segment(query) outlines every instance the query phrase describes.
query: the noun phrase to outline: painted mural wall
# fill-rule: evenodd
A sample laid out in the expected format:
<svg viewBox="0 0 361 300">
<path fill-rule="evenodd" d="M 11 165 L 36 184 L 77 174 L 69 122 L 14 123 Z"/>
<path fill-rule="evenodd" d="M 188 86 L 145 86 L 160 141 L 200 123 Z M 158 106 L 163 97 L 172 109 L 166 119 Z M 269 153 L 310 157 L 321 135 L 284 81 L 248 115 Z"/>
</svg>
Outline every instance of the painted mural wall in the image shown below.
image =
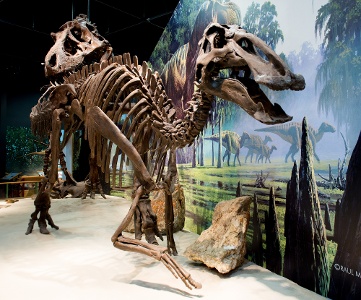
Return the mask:
<svg viewBox="0 0 361 300">
<path fill-rule="evenodd" d="M 206 26 L 214 20 L 222 24 L 239 24 L 245 29 L 261 38 L 283 58 L 293 72 L 302 74 L 307 82 L 304 91 L 285 91 L 279 92 L 263 89 L 271 101 L 279 103 L 287 113 L 293 117 L 293 121 L 280 125 L 267 126 L 258 122 L 234 105 L 220 99 L 216 101 L 207 127 L 194 145 L 177 153 L 178 172 L 186 194 L 186 229 L 199 233 L 211 224 L 213 209 L 219 201 L 231 199 L 238 195 L 250 195 L 255 197 L 251 210 L 252 214 L 248 234 L 248 259 L 292 280 L 301 285 L 320 294 L 336 299 L 357 299 L 361 297 L 361 290 L 357 288 L 361 275 L 360 257 L 355 251 L 356 258 L 341 262 L 336 259 L 339 241 L 335 237 L 335 215 L 344 193 L 347 168 L 361 128 L 360 84 L 361 76 L 360 41 L 361 35 L 360 1 L 320 0 L 308 1 L 288 0 L 257 1 L 245 0 L 223 1 L 181 0 L 150 59 L 153 69 L 160 70 L 169 96 L 177 104 L 177 113 L 180 117 L 194 89 L 193 80 L 197 44 Z M 309 137 L 313 148 L 313 175 L 316 193 L 309 211 L 290 207 L 288 188 L 292 183 L 300 190 L 308 183 L 297 178 L 303 165 L 300 159 L 301 150 L 302 122 L 307 119 Z M 319 241 L 295 250 L 292 245 L 297 244 L 311 223 Z M 299 251 L 298 257 L 306 257 L 310 252 L 315 261 L 303 260 L 303 268 L 296 274 L 290 270 L 299 268 L 292 251 Z M 306 216 L 295 231 L 290 231 L 295 221 L 301 213 Z M 249 137 L 241 147 L 239 138 L 246 133 Z M 354 224 L 354 239 L 360 226 Z M 361 212 L 355 207 L 357 217 Z"/>
</svg>

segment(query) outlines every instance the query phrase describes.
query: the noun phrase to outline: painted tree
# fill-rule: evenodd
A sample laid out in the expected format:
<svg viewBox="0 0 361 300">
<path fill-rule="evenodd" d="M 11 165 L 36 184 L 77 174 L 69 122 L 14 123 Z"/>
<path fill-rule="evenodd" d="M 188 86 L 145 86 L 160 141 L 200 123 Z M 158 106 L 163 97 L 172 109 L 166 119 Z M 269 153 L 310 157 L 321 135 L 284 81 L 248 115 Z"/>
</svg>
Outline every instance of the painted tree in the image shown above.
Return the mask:
<svg viewBox="0 0 361 300">
<path fill-rule="evenodd" d="M 341 211 L 341 199 L 338 199 L 336 203 L 335 213 L 334 228 L 334 235 L 333 239 L 337 244 L 342 238 L 342 230 Z"/>
<path fill-rule="evenodd" d="M 308 127 L 306 119 L 304 117 L 302 127 L 301 155 L 299 171 L 299 182 L 298 213 L 297 226 L 295 234 L 297 237 L 296 254 L 297 252 L 297 263 L 295 267 L 298 271 L 297 282 L 300 285 L 321 295 L 326 296 L 328 291 L 329 275 L 327 248 L 326 230 L 325 230 L 317 189 L 313 166 L 313 149 L 308 134 Z"/>
<path fill-rule="evenodd" d="M 236 195 L 236 197 L 241 197 L 243 193 L 242 192 L 242 186 L 240 182 L 240 180 L 237 184 Z"/>
<path fill-rule="evenodd" d="M 361 187 L 361 134 L 352 153 L 350 160 L 346 176 L 346 187 L 336 215 L 338 220 L 335 226 L 335 231 L 339 224 L 342 224 L 342 232 L 338 232 L 336 240 L 338 246 L 331 272 L 330 287 L 328 297 L 335 299 L 361 299 L 361 265 L 360 261 L 361 255 L 361 203 L 360 199 Z"/>
<path fill-rule="evenodd" d="M 257 194 L 254 194 L 253 201 L 253 211 L 252 220 L 253 228 L 252 247 L 251 251 L 252 261 L 255 263 L 261 266 L 263 266 L 263 260 L 264 262 L 263 255 L 263 249 L 261 223 L 259 217 L 257 198 Z"/>
<path fill-rule="evenodd" d="M 42 141 L 33 135 L 30 128 L 25 127 L 21 127 L 8 126 L 6 132 L 6 172 L 24 172 L 33 173 L 38 170 L 42 170 L 43 160 L 43 156 L 38 154 L 46 148 L 47 142 L 46 140 Z"/>
<path fill-rule="evenodd" d="M 318 103 L 319 109 L 328 113 L 332 113 L 339 126 L 345 124 L 347 140 L 351 146 L 355 144 L 357 139 L 360 122 L 361 107 L 358 102 L 361 96 L 361 4 L 360 0 L 331 0 L 319 9 L 316 20 L 315 27 L 315 31 L 320 34 L 324 33 L 323 47 L 324 53 L 324 60 L 319 67 L 316 79 L 318 86 L 321 90 Z"/>
<path fill-rule="evenodd" d="M 162 70 L 164 66 L 171 58 L 172 54 L 176 52 L 178 48 L 182 46 L 189 41 L 191 34 L 198 12 L 199 8 L 204 1 L 205 0 L 184 0 L 180 1 L 171 18 L 168 24 L 154 50 L 151 56 L 150 60 L 155 70 Z"/>
<path fill-rule="evenodd" d="M 219 140 L 217 144 L 218 144 L 217 169 L 218 168 L 222 168 L 223 166 L 222 142 L 222 140 L 223 124 L 228 121 L 229 121 L 232 116 L 232 112 L 236 111 L 234 108 L 234 104 L 228 101 L 224 101 L 223 99 L 216 97 L 215 114 L 215 123 L 216 125 L 217 123 Z"/>
<path fill-rule="evenodd" d="M 278 220 L 277 218 L 275 200 L 274 189 L 275 188 L 271 187 L 269 197 L 269 208 L 266 220 L 266 268 L 273 272 L 277 274 L 281 274 L 282 268 L 282 258 L 280 245 L 279 230 Z"/>
<path fill-rule="evenodd" d="M 211 131 L 211 135 L 214 135 L 215 133 L 215 124 L 216 126 L 215 117 L 215 110 L 212 110 L 210 113 L 208 121 L 209 126 L 210 124 Z M 215 164 L 215 143 L 213 140 L 211 143 L 211 165 L 214 166 Z"/>
<path fill-rule="evenodd" d="M 243 28 L 261 38 L 274 50 L 279 42 L 284 42 L 284 36 L 277 19 L 278 14 L 276 8 L 277 7 L 268 0 L 261 5 L 258 3 L 252 2 L 252 4 L 248 7 L 243 20 L 242 25 Z M 277 93 L 266 87 L 261 87 L 268 97 L 272 102 L 282 103 L 282 101 L 287 99 L 288 101 L 284 101 L 287 106 L 290 98 L 294 97 L 294 93 L 290 92 L 289 90 L 279 91 Z M 286 56 L 282 52 L 280 56 L 285 63 L 289 66 L 291 70 L 293 69 Z M 260 52 L 261 56 L 262 54 L 261 50 Z"/>
<path fill-rule="evenodd" d="M 276 10 L 276 6 L 269 1 L 262 3 L 262 6 L 258 3 L 253 2 L 247 9 L 243 22 L 242 26 L 248 31 L 256 35 L 263 40 L 274 50 L 279 41 L 284 41 L 283 31 L 280 28 L 277 18 L 278 14 Z"/>
<path fill-rule="evenodd" d="M 201 133 L 198 138 L 198 163 L 200 166 L 204 166 L 204 148 L 203 137 L 203 133 Z"/>
<path fill-rule="evenodd" d="M 284 235 L 286 239 L 286 243 L 284 257 L 283 276 L 293 281 L 297 282 L 298 274 L 297 268 L 294 266 L 297 266 L 297 242 L 298 238 L 296 234 L 297 230 L 297 224 L 299 204 L 298 205 L 299 189 L 299 179 L 297 169 L 297 165 L 294 161 L 291 178 L 287 185 L 286 200 L 286 209 L 284 223 Z"/>
<path fill-rule="evenodd" d="M 325 227 L 326 229 L 331 231 L 332 229 L 330 214 L 329 206 L 328 203 L 325 203 L 325 218 L 324 216 Z"/>
</svg>

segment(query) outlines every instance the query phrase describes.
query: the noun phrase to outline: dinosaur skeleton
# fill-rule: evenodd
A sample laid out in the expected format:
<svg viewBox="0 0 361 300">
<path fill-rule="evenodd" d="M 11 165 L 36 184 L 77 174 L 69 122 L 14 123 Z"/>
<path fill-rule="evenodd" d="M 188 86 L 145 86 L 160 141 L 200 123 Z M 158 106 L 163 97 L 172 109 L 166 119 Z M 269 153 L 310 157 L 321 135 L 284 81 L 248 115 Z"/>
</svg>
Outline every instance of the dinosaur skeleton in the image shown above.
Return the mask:
<svg viewBox="0 0 361 300">
<path fill-rule="evenodd" d="M 196 83 L 198 89 L 188 103 L 184 120 L 177 119 L 172 102 L 165 93 L 163 84 L 157 72 L 152 73 L 146 63 L 138 64 L 138 59 L 127 54 L 112 57 L 112 50 L 108 42 L 99 35 L 94 25 L 90 24 L 84 15 L 74 20 L 63 25 L 58 33 L 53 35 L 55 42 L 45 59 L 46 76 L 57 82 L 51 85 L 31 111 L 32 130 L 36 135 L 49 135 L 50 145 L 44 160 L 44 180 L 35 201 L 36 210 L 31 216 L 27 235 L 30 231 L 40 211 L 39 225 L 41 233 L 46 233 L 46 219 L 54 226 L 49 213 L 50 203 L 50 192 L 57 179 L 57 165 L 63 147 L 75 131 L 82 128 L 91 148 L 89 181 L 96 185 L 98 181 L 98 172 L 103 172 L 109 181 L 109 166 L 113 144 L 117 147 L 115 157 L 121 156 L 121 168 L 126 157 L 132 162 L 134 173 L 134 192 L 131 207 L 111 239 L 115 248 L 145 254 L 162 262 L 176 277 L 180 277 L 188 288 L 201 287 L 170 255 L 177 253 L 172 234 L 173 214 L 171 202 L 171 192 L 176 174 L 175 150 L 192 143 L 205 126 L 215 96 L 234 102 L 259 121 L 268 124 L 285 122 L 291 119 L 277 104 L 272 105 L 259 87 L 257 81 L 274 89 L 291 89 L 298 90 L 304 87 L 303 76 L 292 74 L 279 57 L 261 40 L 237 26 L 230 26 L 213 23 L 208 26 L 201 41 L 196 73 Z M 150 206 L 149 192 L 162 186 L 169 193 L 165 204 L 167 231 L 167 247 L 159 247 L 155 235 L 162 239 L 157 227 L 156 218 Z M 135 215 L 135 239 L 124 237 L 122 232 Z M 231 68 L 233 78 L 219 79 L 218 72 L 225 68 Z M 62 169 L 71 180 L 71 175 L 67 172 L 65 162 L 61 162 Z M 256 48 L 260 49 L 268 58 L 268 62 L 259 55 Z M 64 139 L 60 142 L 60 128 L 64 128 Z M 141 241 L 143 232 L 147 242 Z"/>
</svg>

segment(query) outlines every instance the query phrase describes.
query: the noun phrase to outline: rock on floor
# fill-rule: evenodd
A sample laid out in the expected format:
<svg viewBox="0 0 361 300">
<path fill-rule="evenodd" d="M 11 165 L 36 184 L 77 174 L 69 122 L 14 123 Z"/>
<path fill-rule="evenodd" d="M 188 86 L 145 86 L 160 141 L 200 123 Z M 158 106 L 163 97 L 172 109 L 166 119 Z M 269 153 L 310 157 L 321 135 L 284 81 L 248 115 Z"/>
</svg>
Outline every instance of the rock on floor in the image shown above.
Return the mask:
<svg viewBox="0 0 361 300">
<path fill-rule="evenodd" d="M 184 255 L 194 261 L 202 262 L 210 268 L 216 268 L 220 273 L 225 274 L 243 264 L 246 251 L 246 235 L 250 217 L 250 204 L 253 199 L 249 196 L 243 196 L 232 200 L 224 201 L 217 204 L 213 216 L 212 224 L 207 230 L 203 231 L 197 240 L 185 250 Z"/>
</svg>

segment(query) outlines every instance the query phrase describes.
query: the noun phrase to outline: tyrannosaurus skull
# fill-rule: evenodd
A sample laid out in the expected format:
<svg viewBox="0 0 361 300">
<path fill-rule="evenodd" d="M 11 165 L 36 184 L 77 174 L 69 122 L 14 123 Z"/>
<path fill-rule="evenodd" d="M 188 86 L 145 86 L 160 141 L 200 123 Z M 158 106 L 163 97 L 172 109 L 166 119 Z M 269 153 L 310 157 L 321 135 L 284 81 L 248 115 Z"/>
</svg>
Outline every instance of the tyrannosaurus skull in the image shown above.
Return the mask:
<svg viewBox="0 0 361 300">
<path fill-rule="evenodd" d="M 81 15 L 72 21 L 67 22 L 59 28 L 61 30 L 56 33 L 50 33 L 55 43 L 45 57 L 45 76 L 49 78 L 57 78 L 63 76 L 68 72 L 73 71 L 85 64 L 87 64 L 95 61 L 100 62 L 101 58 L 111 52 L 111 48 L 109 42 L 102 37 L 98 32 L 95 26 L 88 21 L 84 15 Z"/>
<path fill-rule="evenodd" d="M 258 84 L 262 84 L 274 90 L 283 90 L 287 89 L 296 90 L 302 90 L 305 86 L 304 76 L 292 73 L 279 56 L 263 41 L 256 36 L 235 25 L 221 25 L 217 23 L 212 23 L 206 28 L 202 39 L 199 44 L 200 50 L 197 60 L 196 79 L 196 84 L 201 89 L 206 92 L 237 104 L 253 117 L 263 123 L 270 124 L 286 122 L 293 118 L 288 116 L 278 104 L 272 104 L 264 93 L 260 88 Z"/>
</svg>

